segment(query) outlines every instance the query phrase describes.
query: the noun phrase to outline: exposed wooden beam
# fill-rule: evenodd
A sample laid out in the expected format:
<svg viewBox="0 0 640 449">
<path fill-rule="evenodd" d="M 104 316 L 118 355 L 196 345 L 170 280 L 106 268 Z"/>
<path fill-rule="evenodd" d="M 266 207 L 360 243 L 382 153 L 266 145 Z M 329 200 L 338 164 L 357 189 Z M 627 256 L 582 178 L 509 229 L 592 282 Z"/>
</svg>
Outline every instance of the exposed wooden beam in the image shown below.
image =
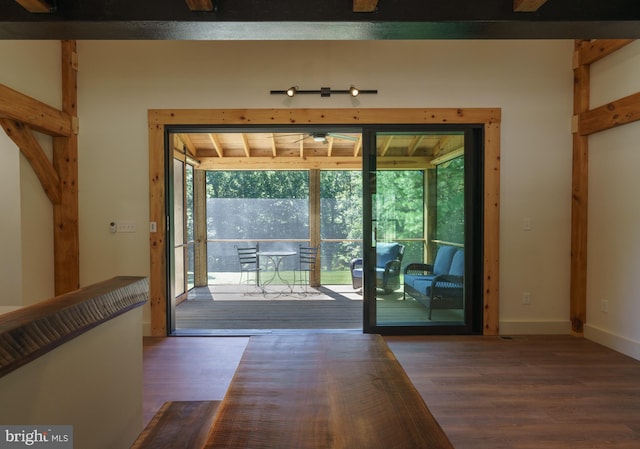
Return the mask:
<svg viewBox="0 0 640 449">
<path fill-rule="evenodd" d="M 275 140 L 275 133 L 271 133 L 272 152 L 272 156 L 275 158 L 277 155 L 277 146 Z"/>
<path fill-rule="evenodd" d="M 444 163 L 461 156 L 464 154 L 464 146 L 457 149 L 451 151 L 440 156 L 439 157 L 432 160 L 431 163 L 434 166 Z"/>
<path fill-rule="evenodd" d="M 543 5 L 548 1 L 546 0 L 513 0 L 513 6 L 514 12 L 535 12 Z"/>
<path fill-rule="evenodd" d="M 212 0 L 185 0 L 187 5 L 191 11 L 198 12 L 210 11 L 214 11 L 215 6 Z"/>
<path fill-rule="evenodd" d="M 249 144 L 247 135 L 244 133 L 242 133 L 241 136 L 244 151 L 247 158 L 251 157 L 250 145 Z"/>
<path fill-rule="evenodd" d="M 55 294 L 60 295 L 78 289 L 80 285 L 79 238 L 78 172 L 78 137 L 77 132 L 64 136 L 53 138 L 53 163 L 60 180 L 61 194 L 61 202 L 53 206 L 54 236 L 54 266 Z M 62 112 L 73 118 L 77 118 L 77 78 L 78 62 L 76 46 L 76 41 L 66 40 L 61 42 L 62 94 Z"/>
<path fill-rule="evenodd" d="M 223 158 L 224 156 L 224 152 L 223 148 L 215 134 L 209 133 L 208 136 L 213 145 L 216 152 L 219 158 Z"/>
<path fill-rule="evenodd" d="M 202 170 L 304 170 L 316 169 L 337 170 L 360 170 L 362 166 L 361 158 L 348 156 L 308 156 L 303 158 L 297 157 L 259 157 L 253 156 L 248 163 L 246 157 L 227 157 L 222 159 L 214 157 L 202 159 L 197 169 Z M 431 168 L 432 158 L 428 157 L 387 157 L 378 160 L 377 167 L 381 169 L 407 169 L 411 170 Z"/>
<path fill-rule="evenodd" d="M 413 156 L 417 149 L 424 136 L 420 135 L 414 136 L 414 137 L 412 141 L 409 145 L 407 149 L 407 152 L 408 156 Z"/>
<path fill-rule="evenodd" d="M 333 146 L 334 142 L 334 137 L 329 136 L 327 139 L 328 143 L 327 154 L 327 156 L 331 157 L 332 155 Z"/>
<path fill-rule="evenodd" d="M 638 92 L 591 110 L 587 110 L 579 114 L 578 127 L 578 131 L 580 135 L 585 136 L 626 124 L 640 120 L 640 92 Z"/>
<path fill-rule="evenodd" d="M 52 5 L 48 1 L 44 0 L 17 0 L 15 1 L 28 11 L 32 13 L 52 13 Z"/>
<path fill-rule="evenodd" d="M 67 136 L 71 135 L 73 131 L 72 120 L 70 116 L 64 112 L 56 109 L 33 98 L 16 91 L 4 85 L 0 84 L 0 118 L 8 118 L 27 125 L 34 130 L 52 136 Z"/>
<path fill-rule="evenodd" d="M 55 170 L 53 165 L 47 157 L 32 131 L 25 125 L 19 122 L 8 119 L 0 119 L 0 124 L 7 134 L 19 148 L 22 153 L 29 161 L 45 192 L 52 203 L 57 204 L 61 202 L 60 180 L 58 175 Z"/>
<path fill-rule="evenodd" d="M 589 65 L 603 58 L 634 41 L 634 39 L 595 39 L 597 40 L 585 41 L 581 41 L 581 45 L 574 50 L 574 69 L 581 65 Z"/>
<path fill-rule="evenodd" d="M 382 146 L 379 156 L 383 157 L 386 156 L 387 153 L 391 145 L 394 136 L 388 136 L 386 141 L 385 142 Z"/>
<path fill-rule="evenodd" d="M 582 335 L 586 321 L 587 285 L 587 248 L 588 206 L 588 137 L 580 135 L 577 129 L 573 131 L 572 186 L 571 221 L 570 283 L 570 317 L 573 335 Z M 574 115 L 578 116 L 589 109 L 590 95 L 590 65 L 582 64 L 574 68 L 574 88 L 573 109 Z M 589 46 L 589 41 L 575 41 L 574 48 L 577 53 L 585 46 Z"/>
<path fill-rule="evenodd" d="M 186 148 L 186 154 L 193 158 L 197 158 L 197 151 L 189 135 L 187 134 L 178 134 L 177 136 Z"/>
<path fill-rule="evenodd" d="M 360 156 L 362 148 L 363 142 L 363 138 L 361 133 L 360 136 L 357 142 L 355 143 L 353 153 L 354 157 L 356 157 Z"/>
<path fill-rule="evenodd" d="M 377 9 L 378 0 L 353 0 L 353 12 L 359 13 L 362 12 L 375 12 Z"/>
</svg>

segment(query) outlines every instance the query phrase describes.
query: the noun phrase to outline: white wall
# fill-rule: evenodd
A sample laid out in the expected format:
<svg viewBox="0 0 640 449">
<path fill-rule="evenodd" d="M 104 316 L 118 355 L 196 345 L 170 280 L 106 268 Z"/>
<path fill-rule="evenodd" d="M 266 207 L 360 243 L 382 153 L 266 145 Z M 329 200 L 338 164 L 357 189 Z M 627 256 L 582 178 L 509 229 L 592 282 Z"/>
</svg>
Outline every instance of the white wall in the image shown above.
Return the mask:
<svg viewBox="0 0 640 449">
<path fill-rule="evenodd" d="M 640 121 L 593 135 L 589 139 L 589 203 L 587 309 L 586 337 L 611 347 L 640 360 L 640 326 L 637 319 L 640 315 L 640 239 L 637 234 L 640 221 L 640 203 L 638 199 L 638 168 L 640 164 L 640 152 L 638 146 L 640 139 Z M 636 41 L 593 65 L 591 71 L 591 108 L 595 107 L 640 91 L 640 42 Z"/>
<path fill-rule="evenodd" d="M 143 428 L 143 370 L 141 314 L 140 308 L 134 308 L 68 341 L 40 357 L 0 378 L 0 421 L 4 425 L 73 425 L 74 447 L 96 449 L 128 449 Z"/>
<path fill-rule="evenodd" d="M 500 315 L 501 333 L 567 333 L 569 329 L 569 287 L 572 83 L 572 41 L 410 41 L 286 42 L 82 41 L 78 43 L 79 60 L 80 170 L 80 217 L 81 283 L 85 285 L 116 275 L 148 275 L 148 161 L 147 110 L 171 108 L 225 108 L 474 107 L 502 107 L 502 143 Z M 346 88 L 352 84 L 379 91 L 378 95 L 353 98 L 346 96 L 300 96 L 293 99 L 270 95 L 268 91 L 298 85 L 301 89 Z M 108 223 L 117 219 L 137 221 L 139 232 L 132 234 L 109 234 Z M 531 305 L 522 305 L 522 292 L 531 292 Z M 522 225 L 525 218 L 531 219 L 532 231 L 523 231 Z"/>
<path fill-rule="evenodd" d="M 54 293 L 53 274 L 53 246 L 52 207 L 30 165 L 12 141 L 0 129 L 0 211 L 0 249 L 2 269 L 0 276 L 0 305 L 26 305 L 52 297 Z M 2 69 L 0 73 L 0 83 L 59 109 L 61 102 L 60 44 L 56 41 L 0 41 L 0 54 L 2 58 Z M 38 140 L 50 157 L 51 139 L 37 134 Z"/>
</svg>

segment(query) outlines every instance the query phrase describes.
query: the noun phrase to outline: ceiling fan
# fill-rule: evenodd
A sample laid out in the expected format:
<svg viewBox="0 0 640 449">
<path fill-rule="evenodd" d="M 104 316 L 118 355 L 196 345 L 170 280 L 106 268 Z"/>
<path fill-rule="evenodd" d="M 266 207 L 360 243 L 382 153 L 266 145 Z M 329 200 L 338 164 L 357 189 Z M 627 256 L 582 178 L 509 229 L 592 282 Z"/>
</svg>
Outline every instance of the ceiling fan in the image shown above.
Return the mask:
<svg viewBox="0 0 640 449">
<path fill-rule="evenodd" d="M 353 136 L 349 135 L 330 132 L 312 132 L 306 134 L 303 138 L 296 141 L 296 143 L 307 139 L 311 139 L 315 142 L 322 143 L 328 143 L 327 138 L 329 137 L 353 141 L 358 141 L 360 138 L 357 136 Z"/>
</svg>

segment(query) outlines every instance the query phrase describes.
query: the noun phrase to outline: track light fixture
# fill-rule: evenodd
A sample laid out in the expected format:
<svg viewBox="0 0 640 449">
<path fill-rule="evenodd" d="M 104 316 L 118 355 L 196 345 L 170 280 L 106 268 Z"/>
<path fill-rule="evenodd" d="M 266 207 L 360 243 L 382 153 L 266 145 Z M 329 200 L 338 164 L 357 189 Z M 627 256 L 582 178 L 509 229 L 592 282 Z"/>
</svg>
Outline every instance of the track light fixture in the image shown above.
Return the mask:
<svg viewBox="0 0 640 449">
<path fill-rule="evenodd" d="M 287 88 L 286 92 L 285 92 L 288 97 L 294 97 L 298 89 L 294 86 L 293 86 L 288 89 Z"/>
<path fill-rule="evenodd" d="M 329 97 L 333 94 L 348 94 L 352 96 L 352 97 L 356 97 L 361 94 L 376 94 L 379 92 L 376 90 L 362 90 L 353 85 L 347 90 L 333 90 L 328 87 L 323 87 L 318 90 L 300 90 L 297 86 L 293 86 L 285 90 L 272 90 L 269 92 L 273 95 L 274 94 L 284 94 L 289 97 L 293 97 L 299 94 L 318 94 L 322 97 Z"/>
</svg>

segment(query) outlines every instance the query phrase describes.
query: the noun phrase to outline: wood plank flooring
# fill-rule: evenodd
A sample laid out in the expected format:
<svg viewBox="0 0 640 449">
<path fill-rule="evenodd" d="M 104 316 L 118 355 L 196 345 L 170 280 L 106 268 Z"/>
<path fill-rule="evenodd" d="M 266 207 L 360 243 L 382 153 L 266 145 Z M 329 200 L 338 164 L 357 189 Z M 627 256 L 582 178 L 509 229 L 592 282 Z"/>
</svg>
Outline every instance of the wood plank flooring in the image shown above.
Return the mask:
<svg viewBox="0 0 640 449">
<path fill-rule="evenodd" d="M 231 330 L 313 329 L 348 329 L 362 331 L 363 313 L 363 296 L 354 290 L 351 285 L 335 285 L 323 286 L 318 289 L 309 288 L 307 292 L 303 292 L 299 286 L 294 292 L 287 291 L 283 285 L 269 287 L 283 293 L 264 293 L 254 288 L 244 292 L 248 287 L 235 284 L 217 284 L 207 287 L 194 288 L 189 294 L 189 298 L 176 306 L 176 330 L 178 334 L 198 335 L 197 330 L 219 330 L 218 335 L 229 335 Z M 378 322 L 387 324 L 396 323 L 426 324 L 440 321 L 447 322 L 463 321 L 463 310 L 435 310 L 430 321 L 427 308 L 411 298 L 403 300 L 402 289 L 395 292 L 379 296 L 376 302 Z"/>
<path fill-rule="evenodd" d="M 508 338 L 473 336 L 384 337 L 389 346 L 456 449 L 640 449 L 640 362 L 584 339 L 568 336 L 527 336 Z M 248 340 L 243 337 L 172 337 L 168 338 L 144 338 L 144 409 L 147 422 L 166 400 L 221 400 L 224 395 Z"/>
</svg>

